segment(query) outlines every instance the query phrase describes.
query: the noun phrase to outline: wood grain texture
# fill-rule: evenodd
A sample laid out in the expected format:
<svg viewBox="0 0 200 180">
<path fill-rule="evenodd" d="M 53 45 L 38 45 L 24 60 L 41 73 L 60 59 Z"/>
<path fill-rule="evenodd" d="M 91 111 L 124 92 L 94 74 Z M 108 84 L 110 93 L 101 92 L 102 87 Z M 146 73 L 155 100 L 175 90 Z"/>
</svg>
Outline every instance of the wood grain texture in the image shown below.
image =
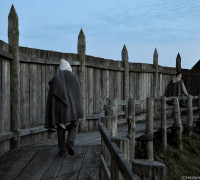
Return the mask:
<svg viewBox="0 0 200 180">
<path fill-rule="evenodd" d="M 63 179 L 73 180 L 77 179 L 80 169 L 83 163 L 83 159 L 85 155 L 86 151 L 86 149 L 85 147 L 75 148 L 75 155 L 72 157 L 68 156 L 70 155 L 65 156 L 65 158 L 63 162 L 63 164 L 58 174 L 57 178 L 58 180 Z"/>
<path fill-rule="evenodd" d="M 57 154 L 57 150 L 58 149 L 54 148 L 47 151 L 46 149 L 40 150 L 37 153 L 32 161 L 25 167 L 23 171 L 16 179 L 22 180 L 29 179 L 33 179 L 31 180 L 37 179 L 41 179 L 43 175 L 44 175 L 47 170 L 49 166 L 55 158 Z"/>
<path fill-rule="evenodd" d="M 1 88 L 2 94 L 1 105 L 1 109 L 2 115 L 1 113 L 2 129 L 3 127 L 2 131 L 5 132 L 9 132 L 10 130 L 10 112 L 11 114 L 10 107 L 10 62 L 8 61 L 2 61 L 2 75 Z"/>
<path fill-rule="evenodd" d="M 0 160 L 0 174 L 1 178 L 6 180 L 7 179 L 14 179 L 21 173 L 37 152 L 36 150 L 13 150 L 3 156 Z"/>
<path fill-rule="evenodd" d="M 29 65 L 25 63 L 21 63 L 20 66 L 20 91 L 21 89 L 20 95 L 21 93 L 20 100 L 20 116 L 21 120 L 20 121 L 20 125 L 21 129 L 24 129 L 30 127 L 30 79 L 29 81 L 30 74 Z"/>
</svg>

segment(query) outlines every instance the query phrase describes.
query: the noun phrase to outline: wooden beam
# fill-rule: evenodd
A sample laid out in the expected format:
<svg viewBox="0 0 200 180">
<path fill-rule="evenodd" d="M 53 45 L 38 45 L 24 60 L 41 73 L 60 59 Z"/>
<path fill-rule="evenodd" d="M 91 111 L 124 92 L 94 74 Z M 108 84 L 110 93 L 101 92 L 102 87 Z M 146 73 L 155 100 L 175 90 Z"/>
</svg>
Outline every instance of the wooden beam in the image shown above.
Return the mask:
<svg viewBox="0 0 200 180">
<path fill-rule="evenodd" d="M 19 135 L 22 136 L 26 136 L 32 134 L 41 133 L 42 132 L 49 131 L 43 127 L 45 126 L 39 126 L 37 127 L 30 128 L 26 129 L 23 129 L 19 130 Z"/>
<path fill-rule="evenodd" d="M 14 132 L 10 132 L 6 133 L 0 134 L 0 142 L 2 142 L 10 139 L 14 137 Z"/>
<path fill-rule="evenodd" d="M 12 54 L 8 52 L 4 51 L 0 49 L 0 57 L 7 58 L 5 59 L 12 60 L 14 59 Z M 1 58 L 0 59 L 1 61 Z"/>
</svg>

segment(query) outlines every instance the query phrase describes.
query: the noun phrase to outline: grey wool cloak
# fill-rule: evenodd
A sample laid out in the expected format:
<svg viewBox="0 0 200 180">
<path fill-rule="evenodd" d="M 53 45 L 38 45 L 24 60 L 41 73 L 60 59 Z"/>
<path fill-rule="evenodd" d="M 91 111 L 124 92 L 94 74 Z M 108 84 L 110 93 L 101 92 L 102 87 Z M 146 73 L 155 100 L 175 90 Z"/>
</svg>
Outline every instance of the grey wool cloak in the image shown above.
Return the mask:
<svg viewBox="0 0 200 180">
<path fill-rule="evenodd" d="M 81 98 L 81 93 L 80 86 L 78 78 L 76 74 L 67 70 L 61 71 L 62 70 L 57 70 L 57 72 L 54 76 L 49 82 L 49 89 L 46 106 L 45 123 L 45 128 L 49 129 L 54 128 L 59 123 L 65 123 L 75 121 L 83 117 L 83 112 Z"/>
<path fill-rule="evenodd" d="M 168 84 L 165 91 L 164 96 L 168 97 L 173 96 L 187 96 L 188 94 L 188 93 L 185 87 L 184 83 L 180 78 L 174 77 Z M 182 100 L 179 102 L 182 107 L 186 107 L 186 102 L 183 100 Z M 171 105 L 171 103 L 167 103 L 170 105 Z"/>
</svg>

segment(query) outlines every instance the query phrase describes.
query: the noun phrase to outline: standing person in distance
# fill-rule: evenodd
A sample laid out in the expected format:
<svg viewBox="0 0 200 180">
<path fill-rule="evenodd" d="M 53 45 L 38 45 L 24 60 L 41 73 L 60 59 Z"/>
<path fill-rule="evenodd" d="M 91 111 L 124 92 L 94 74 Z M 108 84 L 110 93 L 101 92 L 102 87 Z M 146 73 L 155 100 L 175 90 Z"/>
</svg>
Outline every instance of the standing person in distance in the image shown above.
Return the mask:
<svg viewBox="0 0 200 180">
<path fill-rule="evenodd" d="M 182 76 L 182 73 L 181 72 L 177 72 L 176 75 L 176 77 L 173 77 L 173 78 L 168 84 L 165 91 L 164 96 L 168 97 L 172 96 L 176 96 L 178 97 L 183 96 L 181 97 L 188 96 L 188 93 L 183 81 L 181 80 Z M 187 105 L 186 100 L 180 100 L 179 103 L 181 108 L 186 107 L 187 107 Z M 172 103 L 168 104 L 171 105 L 171 104 Z"/>
</svg>

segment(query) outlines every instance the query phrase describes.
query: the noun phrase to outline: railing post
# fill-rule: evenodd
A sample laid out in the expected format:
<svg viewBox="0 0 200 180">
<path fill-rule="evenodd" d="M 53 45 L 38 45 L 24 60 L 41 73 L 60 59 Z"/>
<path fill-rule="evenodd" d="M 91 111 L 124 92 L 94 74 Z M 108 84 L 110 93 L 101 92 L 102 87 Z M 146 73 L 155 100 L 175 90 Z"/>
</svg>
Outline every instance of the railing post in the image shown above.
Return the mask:
<svg viewBox="0 0 200 180">
<path fill-rule="evenodd" d="M 165 164 L 158 162 L 149 160 L 139 159 L 135 159 L 137 160 L 133 160 L 132 165 L 132 169 L 133 173 L 137 174 L 142 180 L 152 180 L 150 179 L 159 180 L 165 180 L 166 178 L 166 169 Z"/>
<path fill-rule="evenodd" d="M 165 154 L 167 150 L 167 131 L 166 116 L 166 97 L 164 96 L 162 96 L 161 101 L 161 123 L 162 139 L 162 150 Z"/>
<path fill-rule="evenodd" d="M 117 137 L 111 139 L 113 140 L 111 141 L 115 142 L 121 152 L 123 153 L 127 160 L 129 160 L 129 139 L 125 138 L 115 138 Z M 116 162 L 116 158 L 112 155 L 111 160 L 111 180 L 124 180 L 124 179 L 120 171 Z"/>
<path fill-rule="evenodd" d="M 11 98 L 10 103 L 11 101 L 11 128 L 10 128 L 14 133 L 14 137 L 12 140 L 11 144 L 11 148 L 19 148 L 20 146 L 20 137 L 19 133 L 20 127 L 20 70 L 19 51 L 19 37 L 18 20 L 18 16 L 13 5 L 12 5 L 8 18 L 8 34 L 9 48 L 9 52 L 13 54 L 14 59 L 11 61 L 10 70 L 10 78 L 11 93 Z"/>
<path fill-rule="evenodd" d="M 147 107 L 146 105 L 147 112 L 146 127 L 146 132 L 147 136 L 149 136 L 153 137 L 153 128 L 154 112 L 154 99 L 152 98 L 147 98 Z M 148 141 L 147 142 L 147 159 L 152 160 L 154 159 L 153 152 L 153 139 Z"/>
<path fill-rule="evenodd" d="M 192 110 L 193 106 L 192 108 L 193 100 L 193 99 L 191 95 L 188 95 L 187 100 L 187 104 L 188 108 L 187 106 L 187 112 L 188 126 L 188 134 L 189 136 L 192 135 L 193 121 L 193 108 Z"/>
<path fill-rule="evenodd" d="M 130 162 L 132 162 L 135 157 L 135 133 L 136 127 L 135 123 L 136 119 L 135 112 L 135 99 L 131 98 L 129 98 L 128 105 L 128 136 L 129 140 L 130 156 Z"/>
<path fill-rule="evenodd" d="M 78 37 L 78 58 L 80 62 L 80 81 L 81 89 L 82 99 L 82 103 L 83 111 L 84 115 L 80 122 L 79 129 L 80 132 L 86 132 L 89 130 L 86 127 L 86 122 L 85 109 L 86 111 L 85 104 L 85 55 L 86 47 L 85 36 L 82 29 L 81 30 Z"/>
<path fill-rule="evenodd" d="M 104 105 L 105 115 L 106 116 L 101 118 L 102 123 L 103 123 L 110 134 L 112 136 L 116 136 L 117 134 L 117 124 L 116 111 L 117 103 L 115 98 L 114 100 L 108 99 L 109 100 L 108 105 Z M 102 154 L 109 169 L 111 169 L 111 156 L 112 156 L 109 151 L 103 140 L 103 138 L 101 142 L 102 148 Z M 104 176 L 102 172 L 100 170 L 100 180 L 104 180 Z M 111 118 L 106 118 L 109 117 Z"/>
<path fill-rule="evenodd" d="M 180 112 L 179 101 L 177 97 L 173 98 L 174 116 L 174 125 L 172 127 L 172 133 L 171 133 L 174 140 L 174 144 L 176 148 L 177 147 L 179 150 L 183 150 L 182 141 L 182 129 L 183 131 L 181 120 Z"/>
</svg>

